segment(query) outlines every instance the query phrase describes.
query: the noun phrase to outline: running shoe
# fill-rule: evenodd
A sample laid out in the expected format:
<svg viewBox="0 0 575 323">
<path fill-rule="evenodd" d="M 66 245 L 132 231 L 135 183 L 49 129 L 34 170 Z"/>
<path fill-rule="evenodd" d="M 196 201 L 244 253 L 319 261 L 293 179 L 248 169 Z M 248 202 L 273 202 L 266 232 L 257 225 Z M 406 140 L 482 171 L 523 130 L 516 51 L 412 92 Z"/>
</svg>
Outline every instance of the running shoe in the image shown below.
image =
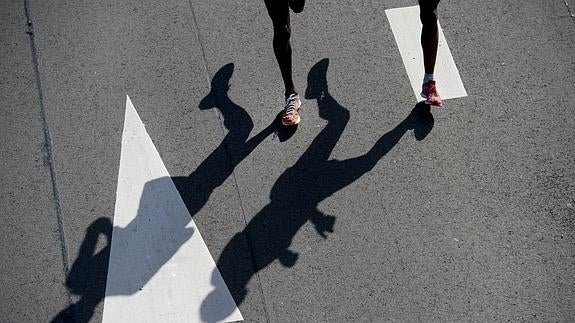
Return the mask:
<svg viewBox="0 0 575 323">
<path fill-rule="evenodd" d="M 434 106 L 440 107 L 444 104 L 437 91 L 437 90 L 435 81 L 430 81 L 422 85 L 422 89 L 421 96 L 426 99 L 425 103 Z"/>
<path fill-rule="evenodd" d="M 303 11 L 305 3 L 305 0 L 288 0 L 289 6 L 292 10 L 295 13 L 299 13 Z M 276 1 L 278 0 L 274 0 Z"/>
<path fill-rule="evenodd" d="M 284 110 L 282 116 L 282 124 L 285 126 L 292 126 L 298 124 L 301 120 L 299 115 L 299 111 L 301 106 L 301 101 L 298 94 L 292 94 L 287 98 L 286 98 Z"/>
</svg>

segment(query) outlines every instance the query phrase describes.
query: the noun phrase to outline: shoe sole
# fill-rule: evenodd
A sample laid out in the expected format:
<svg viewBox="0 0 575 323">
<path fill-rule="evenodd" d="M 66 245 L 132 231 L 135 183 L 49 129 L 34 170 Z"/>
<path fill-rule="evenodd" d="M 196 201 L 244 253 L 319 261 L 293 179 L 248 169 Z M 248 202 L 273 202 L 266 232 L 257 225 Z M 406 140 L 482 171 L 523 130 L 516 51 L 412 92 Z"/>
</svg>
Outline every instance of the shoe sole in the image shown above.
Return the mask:
<svg viewBox="0 0 575 323">
<path fill-rule="evenodd" d="M 435 104 L 426 100 L 425 103 L 431 106 L 437 107 L 441 107 L 443 106 L 443 102 L 439 104 Z"/>
<path fill-rule="evenodd" d="M 443 102 L 440 103 L 440 105 L 433 104 L 433 103 L 428 101 L 426 96 L 421 91 L 420 96 L 425 99 L 426 99 L 425 102 L 426 104 L 437 107 L 441 107 L 443 106 Z"/>
<path fill-rule="evenodd" d="M 282 125 L 287 126 L 294 126 L 300 123 L 301 119 L 298 113 L 296 121 L 293 123 L 285 123 L 283 119 L 282 120 Z M 299 114 L 299 111 L 298 112 Z"/>
</svg>

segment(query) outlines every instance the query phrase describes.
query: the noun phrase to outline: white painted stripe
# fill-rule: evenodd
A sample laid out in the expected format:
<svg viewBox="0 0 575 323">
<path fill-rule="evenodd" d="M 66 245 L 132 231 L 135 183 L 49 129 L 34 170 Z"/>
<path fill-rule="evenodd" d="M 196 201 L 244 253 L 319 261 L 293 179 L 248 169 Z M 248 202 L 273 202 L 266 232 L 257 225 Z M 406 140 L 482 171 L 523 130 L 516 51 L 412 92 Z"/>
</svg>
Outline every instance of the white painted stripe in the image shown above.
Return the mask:
<svg viewBox="0 0 575 323">
<path fill-rule="evenodd" d="M 213 322 L 224 313 L 230 313 L 223 322 L 243 320 L 241 315 L 222 278 L 198 230 L 169 175 L 154 145 L 146 131 L 129 97 L 127 97 L 115 212 L 103 318 L 103 322 Z M 212 292 L 220 294 L 206 297 Z"/>
<path fill-rule="evenodd" d="M 397 44 L 413 90 L 417 100 L 421 101 L 421 87 L 424 74 L 423 56 L 420 39 L 422 26 L 419 16 L 419 6 L 412 6 L 403 8 L 389 9 L 385 11 Z M 461 80 L 460 75 L 454 61 L 441 27 L 439 25 L 439 43 L 435 68 L 434 73 L 437 81 L 437 85 L 440 96 L 444 99 L 463 97 L 468 95 Z"/>
</svg>

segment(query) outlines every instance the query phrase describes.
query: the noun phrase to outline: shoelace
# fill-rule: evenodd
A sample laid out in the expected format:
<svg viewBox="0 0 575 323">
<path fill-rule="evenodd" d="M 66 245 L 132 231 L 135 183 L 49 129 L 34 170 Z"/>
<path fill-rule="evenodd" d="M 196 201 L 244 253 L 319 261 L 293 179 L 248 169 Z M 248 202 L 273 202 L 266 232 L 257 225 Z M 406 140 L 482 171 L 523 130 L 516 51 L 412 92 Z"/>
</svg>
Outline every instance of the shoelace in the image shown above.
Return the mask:
<svg viewBox="0 0 575 323">
<path fill-rule="evenodd" d="M 296 110 L 295 103 L 298 98 L 298 96 L 293 94 L 289 96 L 286 101 L 286 108 L 285 115 L 288 116 L 295 114 Z"/>
</svg>

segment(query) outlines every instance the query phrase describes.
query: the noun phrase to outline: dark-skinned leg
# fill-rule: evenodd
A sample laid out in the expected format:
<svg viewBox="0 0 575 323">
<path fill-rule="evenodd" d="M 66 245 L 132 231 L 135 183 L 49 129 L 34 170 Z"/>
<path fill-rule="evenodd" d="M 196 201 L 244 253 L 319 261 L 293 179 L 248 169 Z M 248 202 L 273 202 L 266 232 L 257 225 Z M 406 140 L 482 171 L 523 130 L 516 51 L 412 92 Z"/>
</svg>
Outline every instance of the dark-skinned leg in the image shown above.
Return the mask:
<svg viewBox="0 0 575 323">
<path fill-rule="evenodd" d="M 284 111 L 282 117 L 282 124 L 286 126 L 293 126 L 300 122 L 299 110 L 301 106 L 301 102 L 295 88 L 292 76 L 292 53 L 290 41 L 291 32 L 288 0 L 265 0 L 266 7 L 273 23 L 274 32 L 273 43 L 274 53 L 280 69 L 285 88 L 285 102 Z"/>
<path fill-rule="evenodd" d="M 420 12 L 420 17 L 422 24 L 421 42 L 424 58 L 424 66 L 426 74 L 433 74 L 436 61 L 439 34 L 438 29 L 436 10 L 439 0 L 419 0 Z"/>
<path fill-rule="evenodd" d="M 265 2 L 269 15 L 272 20 L 274 29 L 273 44 L 274 53 L 280 69 L 285 88 L 285 96 L 287 97 L 291 94 L 296 93 L 292 77 L 292 51 L 290 41 L 291 32 L 288 0 L 265 0 Z"/>
<path fill-rule="evenodd" d="M 423 49 L 425 75 L 423 79 L 422 92 L 422 96 L 427 99 L 425 103 L 436 106 L 442 106 L 443 102 L 437 90 L 434 75 L 434 69 L 436 62 L 439 33 L 436 10 L 440 0 L 419 0 L 420 12 L 420 19 L 422 24 L 421 41 L 422 51 Z"/>
</svg>

